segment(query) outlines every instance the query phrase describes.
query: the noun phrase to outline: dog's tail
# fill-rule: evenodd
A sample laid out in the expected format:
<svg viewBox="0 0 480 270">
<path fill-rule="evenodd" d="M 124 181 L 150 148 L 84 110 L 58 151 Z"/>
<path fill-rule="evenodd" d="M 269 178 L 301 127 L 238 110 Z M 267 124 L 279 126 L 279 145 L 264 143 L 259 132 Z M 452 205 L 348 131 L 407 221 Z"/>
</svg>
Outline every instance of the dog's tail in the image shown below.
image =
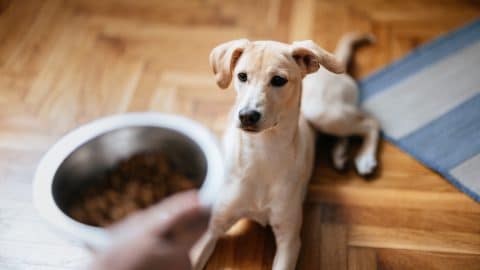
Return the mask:
<svg viewBox="0 0 480 270">
<path fill-rule="evenodd" d="M 336 48 L 335 53 L 336 58 L 340 61 L 346 66 L 347 66 L 352 56 L 353 51 L 355 46 L 364 43 L 375 43 L 375 38 L 373 34 L 367 33 L 357 33 L 348 33 L 343 36 L 338 43 Z"/>
</svg>

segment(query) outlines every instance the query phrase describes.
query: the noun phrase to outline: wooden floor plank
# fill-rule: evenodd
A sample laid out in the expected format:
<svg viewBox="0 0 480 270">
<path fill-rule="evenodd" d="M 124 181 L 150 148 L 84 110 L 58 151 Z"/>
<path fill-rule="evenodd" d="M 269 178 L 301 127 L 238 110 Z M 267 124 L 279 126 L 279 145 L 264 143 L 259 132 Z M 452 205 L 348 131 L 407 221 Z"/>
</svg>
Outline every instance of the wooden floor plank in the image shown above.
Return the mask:
<svg viewBox="0 0 480 270">
<path fill-rule="evenodd" d="M 374 226 L 393 228 L 404 228 L 429 231 L 433 230 L 440 231 L 450 231 L 471 233 L 476 234 L 480 233 L 480 213 L 467 213 L 456 211 L 446 211 L 438 210 L 434 211 L 426 209 L 396 208 L 379 206 L 377 207 L 352 206 L 352 205 L 347 206 L 338 204 L 323 204 L 322 220 L 326 223 L 333 223 Z"/>
<path fill-rule="evenodd" d="M 321 228 L 321 243 L 320 247 L 321 251 L 321 265 L 320 269 L 330 269 L 347 270 L 348 261 L 347 263 L 348 256 L 348 249 L 347 245 L 348 241 L 347 226 L 340 224 L 334 224 L 322 223 Z"/>
<path fill-rule="evenodd" d="M 445 232 L 441 231 L 430 231 L 398 228 L 375 227 L 371 226 L 354 225 L 349 227 L 348 234 L 348 243 L 350 246 L 397 249 L 403 249 L 424 251 L 447 252 L 465 254 L 480 255 L 480 234 L 476 233 Z"/>
<path fill-rule="evenodd" d="M 370 248 L 366 248 L 350 247 L 348 250 L 348 270 L 377 270 L 377 264 L 376 251 Z"/>
<path fill-rule="evenodd" d="M 475 213 L 480 213 L 480 210 L 477 203 L 464 194 L 449 192 L 408 191 L 404 190 L 388 189 L 371 189 L 367 187 L 359 187 L 343 186 L 339 187 L 317 186 L 313 185 L 309 187 L 308 198 L 308 202 L 315 202 L 338 203 L 348 205 L 357 205 L 373 207 L 379 205 L 397 208 L 427 209 L 432 210 L 440 210 L 455 211 Z"/>
<path fill-rule="evenodd" d="M 451 270 L 455 269 L 468 270 L 480 270 L 480 256 L 476 255 L 469 255 L 450 253 L 421 252 L 415 251 L 385 249 L 376 250 L 378 266 L 378 270 L 401 270 L 408 269 L 437 270 Z"/>
<path fill-rule="evenodd" d="M 303 269 L 321 269 L 321 263 L 322 245 L 318 244 L 322 242 L 322 206 L 319 204 L 312 204 L 308 203 L 304 205 L 304 217 L 302 231 L 302 245 L 298 264 L 298 268 Z"/>
</svg>

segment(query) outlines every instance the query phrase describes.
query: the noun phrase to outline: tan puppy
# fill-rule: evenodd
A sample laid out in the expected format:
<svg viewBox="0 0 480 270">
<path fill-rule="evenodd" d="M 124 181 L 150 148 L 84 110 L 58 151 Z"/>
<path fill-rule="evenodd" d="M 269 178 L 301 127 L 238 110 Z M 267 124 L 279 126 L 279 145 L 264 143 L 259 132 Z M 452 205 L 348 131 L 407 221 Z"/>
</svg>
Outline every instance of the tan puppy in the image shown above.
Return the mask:
<svg viewBox="0 0 480 270">
<path fill-rule="evenodd" d="M 339 60 L 310 41 L 297 42 L 291 45 L 270 41 L 260 41 L 236 40 L 217 46 L 211 53 L 210 62 L 216 77 L 217 84 L 222 88 L 227 88 L 232 80 L 237 93 L 236 103 L 231 112 L 229 125 L 224 135 L 224 148 L 228 175 L 224 185 L 224 191 L 219 197 L 214 207 L 208 230 L 192 250 L 191 257 L 195 269 L 203 269 L 215 246 L 216 241 L 240 218 L 248 218 L 264 225 L 271 225 L 276 239 L 277 249 L 273 264 L 275 270 L 295 268 L 300 246 L 300 232 L 302 220 L 302 207 L 308 181 L 311 175 L 314 156 L 315 126 L 333 132 L 340 131 L 339 135 L 346 136 L 348 131 L 340 130 L 342 126 L 352 124 L 342 123 L 343 118 L 327 119 L 327 123 L 322 123 L 326 109 L 322 97 L 313 92 L 325 88 L 320 79 L 324 75 L 330 85 L 336 75 L 322 69 L 318 72 L 320 66 L 334 73 L 343 73 L 345 68 L 345 61 Z M 305 91 L 313 100 L 302 101 L 302 81 L 306 75 L 312 73 L 319 79 L 313 78 Z M 350 87 L 350 80 L 339 78 L 339 83 L 344 84 L 349 83 L 344 87 L 335 87 L 336 92 Z M 354 104 L 347 99 L 349 108 Z M 314 122 L 310 123 L 302 112 Z M 373 150 L 367 147 L 366 154 Z M 348 116 L 347 121 L 355 120 Z M 304 109 L 304 104 L 310 107 Z M 365 134 L 362 130 L 359 134 Z"/>
</svg>

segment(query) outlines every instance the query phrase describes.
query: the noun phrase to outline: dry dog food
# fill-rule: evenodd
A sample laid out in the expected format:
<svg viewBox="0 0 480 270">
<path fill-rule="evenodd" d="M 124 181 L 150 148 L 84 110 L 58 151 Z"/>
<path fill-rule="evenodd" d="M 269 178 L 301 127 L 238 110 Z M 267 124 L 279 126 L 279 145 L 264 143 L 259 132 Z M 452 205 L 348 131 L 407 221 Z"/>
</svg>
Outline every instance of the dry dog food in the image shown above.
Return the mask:
<svg viewBox="0 0 480 270">
<path fill-rule="evenodd" d="M 88 187 L 72 199 L 71 206 L 68 211 L 71 217 L 83 223 L 98 226 L 107 226 L 123 218 L 133 212 L 147 207 L 159 201 L 163 198 L 171 194 L 188 189 L 197 188 L 194 181 L 192 181 L 176 171 L 170 162 L 161 153 L 146 153 L 135 155 L 128 159 L 121 161 L 117 166 L 94 181 L 95 185 Z"/>
</svg>

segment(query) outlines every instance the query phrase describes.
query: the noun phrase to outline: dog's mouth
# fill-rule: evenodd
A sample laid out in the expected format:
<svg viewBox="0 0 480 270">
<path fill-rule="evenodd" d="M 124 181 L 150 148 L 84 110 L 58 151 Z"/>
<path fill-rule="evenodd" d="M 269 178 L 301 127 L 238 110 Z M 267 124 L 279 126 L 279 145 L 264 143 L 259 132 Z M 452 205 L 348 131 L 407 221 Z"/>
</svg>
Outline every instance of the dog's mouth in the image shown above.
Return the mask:
<svg viewBox="0 0 480 270">
<path fill-rule="evenodd" d="M 241 129 L 244 131 L 252 133 L 257 133 L 261 130 L 257 127 L 255 126 L 240 126 L 240 130 Z"/>
<path fill-rule="evenodd" d="M 263 129 L 257 126 L 258 125 L 252 126 L 241 125 L 238 127 L 244 131 L 251 133 L 257 133 L 273 129 L 273 128 L 277 127 L 278 123 L 276 122 L 275 124 L 267 128 L 263 128 Z"/>
</svg>

